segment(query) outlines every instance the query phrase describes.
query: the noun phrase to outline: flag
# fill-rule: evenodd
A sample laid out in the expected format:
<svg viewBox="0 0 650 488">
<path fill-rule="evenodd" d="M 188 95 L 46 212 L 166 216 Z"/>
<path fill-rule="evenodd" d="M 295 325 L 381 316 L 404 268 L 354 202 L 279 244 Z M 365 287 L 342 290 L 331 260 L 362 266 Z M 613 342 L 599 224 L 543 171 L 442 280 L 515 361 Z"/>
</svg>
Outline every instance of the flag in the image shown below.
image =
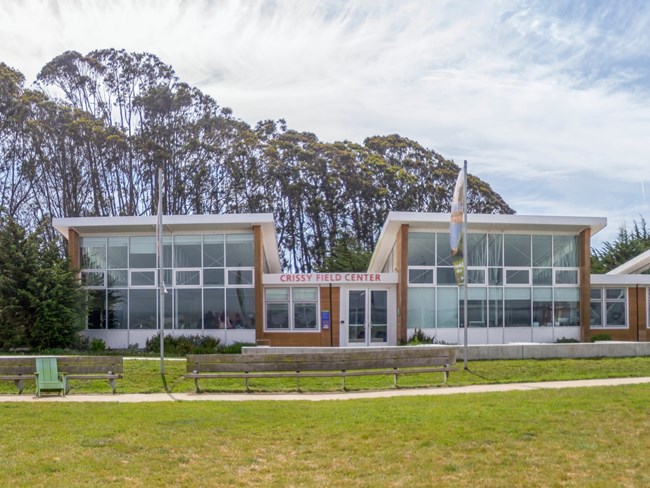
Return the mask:
<svg viewBox="0 0 650 488">
<path fill-rule="evenodd" d="M 465 207 L 465 171 L 464 168 L 460 170 L 455 186 L 451 206 L 450 231 L 450 244 L 455 275 L 458 286 L 464 286 L 464 267 L 463 244 L 463 226 Z"/>
</svg>

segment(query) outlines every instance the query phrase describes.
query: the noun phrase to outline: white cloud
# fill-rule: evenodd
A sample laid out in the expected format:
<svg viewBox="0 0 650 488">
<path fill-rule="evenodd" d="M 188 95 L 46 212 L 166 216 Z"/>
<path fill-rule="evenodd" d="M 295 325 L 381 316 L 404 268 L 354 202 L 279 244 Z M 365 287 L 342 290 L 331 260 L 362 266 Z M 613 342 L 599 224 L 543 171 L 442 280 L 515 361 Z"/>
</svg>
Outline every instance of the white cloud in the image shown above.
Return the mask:
<svg viewBox="0 0 650 488">
<path fill-rule="evenodd" d="M 285 118 L 292 129 L 314 132 L 323 140 L 351 139 L 357 141 L 374 134 L 401 133 L 457 161 L 465 159 L 519 212 L 594 215 L 636 218 L 637 212 L 650 214 L 640 189 L 628 190 L 643 180 L 650 154 L 650 4 L 642 2 L 602 2 L 398 1 L 151 1 L 4 1 L 0 18 L 0 59 L 25 73 L 30 81 L 47 61 L 66 50 L 88 51 L 110 47 L 152 52 L 174 67 L 180 78 L 202 89 L 249 123 L 268 118 Z M 603 192 L 615 195 L 617 199 L 603 206 Z"/>
</svg>

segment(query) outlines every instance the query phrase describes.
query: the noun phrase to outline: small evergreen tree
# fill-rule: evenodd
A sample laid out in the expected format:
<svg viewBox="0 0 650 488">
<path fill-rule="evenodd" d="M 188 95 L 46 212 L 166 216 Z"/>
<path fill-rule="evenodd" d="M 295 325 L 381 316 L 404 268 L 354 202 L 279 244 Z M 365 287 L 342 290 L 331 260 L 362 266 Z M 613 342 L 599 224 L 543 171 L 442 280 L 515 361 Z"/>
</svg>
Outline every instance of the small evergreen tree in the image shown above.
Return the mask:
<svg viewBox="0 0 650 488">
<path fill-rule="evenodd" d="M 0 219 L 0 348 L 27 347 L 37 350 L 52 348 L 67 348 L 76 345 L 83 322 L 83 295 L 67 259 L 61 257 L 55 242 L 47 240 L 44 236 L 44 225 L 39 226 L 33 233 L 27 233 L 23 228 L 10 218 Z"/>
<path fill-rule="evenodd" d="M 332 247 L 331 255 L 325 257 L 324 263 L 319 270 L 321 272 L 338 272 L 345 271 L 360 272 L 367 271 L 372 255 L 372 253 L 364 249 L 355 239 L 348 235 L 346 235 L 336 241 Z"/>
<path fill-rule="evenodd" d="M 642 216 L 639 222 L 633 221 L 633 228 L 629 231 L 625 225 L 620 227 L 617 238 L 612 242 L 604 242 L 602 250 L 596 250 L 592 249 L 592 254 L 591 263 L 592 273 L 602 274 L 610 271 L 649 249 L 650 249 L 650 233 L 645 220 Z"/>
</svg>

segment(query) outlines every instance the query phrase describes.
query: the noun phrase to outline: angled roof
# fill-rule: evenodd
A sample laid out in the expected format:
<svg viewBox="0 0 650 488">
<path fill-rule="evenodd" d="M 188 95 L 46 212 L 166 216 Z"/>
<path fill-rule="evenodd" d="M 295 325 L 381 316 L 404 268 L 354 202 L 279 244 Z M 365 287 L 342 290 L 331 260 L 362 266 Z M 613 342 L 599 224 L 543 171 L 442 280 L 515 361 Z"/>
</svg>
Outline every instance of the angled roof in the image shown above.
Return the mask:
<svg viewBox="0 0 650 488">
<path fill-rule="evenodd" d="M 650 269 L 650 250 L 649 250 L 642 253 L 605 274 L 608 275 L 619 275 L 640 274 Z"/>
<path fill-rule="evenodd" d="M 592 236 L 607 226 L 607 219 L 600 217 L 548 216 L 494 214 L 468 214 L 468 232 L 474 232 L 478 231 L 485 232 L 573 232 L 578 233 L 587 228 L 591 229 Z M 394 245 L 400 226 L 407 223 L 410 229 L 420 229 L 441 232 L 448 232 L 450 223 L 450 213 L 394 212 L 390 212 L 383 227 L 369 266 L 369 271 L 378 273 L 382 269 Z"/>
<path fill-rule="evenodd" d="M 232 231 L 245 231 L 252 230 L 253 226 L 259 225 L 262 232 L 262 238 L 266 259 L 270 272 L 275 273 L 281 272 L 279 252 L 273 215 L 269 213 L 215 214 L 193 215 L 163 215 L 163 226 L 165 235 L 187 232 Z M 157 222 L 157 216 L 122 216 L 118 217 L 81 217 L 59 218 L 53 219 L 53 227 L 67 239 L 71 228 L 81 236 L 120 234 L 151 234 L 155 233 Z"/>
</svg>

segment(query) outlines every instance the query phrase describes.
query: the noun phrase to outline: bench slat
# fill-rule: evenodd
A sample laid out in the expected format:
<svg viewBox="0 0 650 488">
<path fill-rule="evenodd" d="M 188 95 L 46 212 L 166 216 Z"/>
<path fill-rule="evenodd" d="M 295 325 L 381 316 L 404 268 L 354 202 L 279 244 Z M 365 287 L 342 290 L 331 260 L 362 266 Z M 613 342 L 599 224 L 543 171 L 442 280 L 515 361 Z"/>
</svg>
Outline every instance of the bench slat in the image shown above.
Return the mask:
<svg viewBox="0 0 650 488">
<path fill-rule="evenodd" d="M 449 372 L 457 370 L 455 352 L 453 348 L 407 348 L 356 350 L 336 349 L 326 352 L 309 352 L 284 354 L 278 353 L 258 353 L 246 355 L 228 354 L 188 355 L 185 378 L 194 379 L 197 392 L 200 392 L 198 381 L 202 378 L 245 378 L 248 391 L 248 378 L 314 377 L 343 377 L 345 386 L 345 378 L 351 376 L 393 375 L 396 387 L 398 375 L 435 372 L 444 372 L 446 382 Z"/>
</svg>

